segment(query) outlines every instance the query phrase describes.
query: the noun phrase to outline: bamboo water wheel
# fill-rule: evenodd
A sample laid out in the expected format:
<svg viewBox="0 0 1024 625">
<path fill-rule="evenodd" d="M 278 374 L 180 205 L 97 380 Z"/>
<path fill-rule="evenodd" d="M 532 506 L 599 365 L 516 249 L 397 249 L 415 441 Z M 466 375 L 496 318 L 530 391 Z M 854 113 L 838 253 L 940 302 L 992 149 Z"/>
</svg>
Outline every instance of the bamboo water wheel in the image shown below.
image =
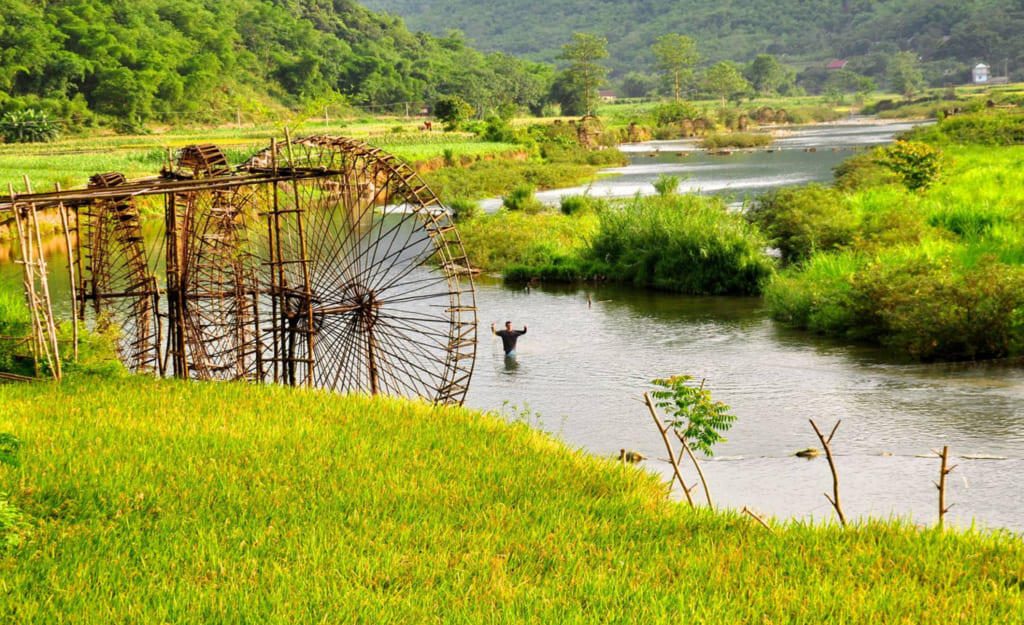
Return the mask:
<svg viewBox="0 0 1024 625">
<path fill-rule="evenodd" d="M 114 328 L 120 332 L 119 354 L 129 369 L 203 380 L 245 380 L 309 386 L 340 391 L 420 397 L 443 403 L 462 403 L 468 388 L 476 352 L 476 306 L 471 269 L 458 234 L 444 206 L 415 173 L 400 160 L 362 142 L 338 137 L 315 136 L 272 144 L 238 167 L 230 167 L 222 151 L 212 145 L 187 146 L 158 177 L 132 181 L 117 173 L 97 174 L 86 188 L 0 198 L 0 211 L 63 207 L 74 213 L 78 243 L 74 255 L 77 272 L 76 311 L 99 329 Z M 141 216 L 137 201 L 144 196 L 162 196 L 165 219 L 149 224 Z"/>
</svg>

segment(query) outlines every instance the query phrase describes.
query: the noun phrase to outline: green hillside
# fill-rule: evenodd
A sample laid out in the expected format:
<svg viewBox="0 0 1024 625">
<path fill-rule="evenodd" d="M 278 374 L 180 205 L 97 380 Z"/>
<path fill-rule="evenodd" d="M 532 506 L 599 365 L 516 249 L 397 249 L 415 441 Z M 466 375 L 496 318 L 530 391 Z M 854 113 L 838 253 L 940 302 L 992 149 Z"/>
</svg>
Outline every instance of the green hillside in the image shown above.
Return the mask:
<svg viewBox="0 0 1024 625">
<path fill-rule="evenodd" d="M 485 51 L 501 51 L 542 61 L 553 61 L 559 49 L 577 31 L 597 34 L 609 40 L 609 64 L 619 75 L 629 72 L 653 73 L 654 61 L 649 45 L 665 33 L 679 33 L 695 38 L 704 57 L 712 61 L 727 59 L 745 62 L 762 53 L 774 54 L 797 69 L 838 59 L 849 59 L 860 73 L 880 76 L 885 66 L 880 60 L 898 50 L 911 50 L 921 57 L 932 83 L 967 82 L 968 68 L 982 60 L 1002 72 L 1004 61 L 1012 76 L 1024 76 L 1024 4 L 1016 0 L 980 0 L 974 3 L 949 0 L 792 0 L 765 4 L 750 0 L 658 0 L 602 1 L 583 4 L 566 0 L 524 0 L 513 4 L 491 0 L 437 0 L 429 3 L 410 0 L 364 0 L 366 7 L 404 17 L 409 28 L 438 34 L 460 29 L 475 48 Z"/>
<path fill-rule="evenodd" d="M 346 103 L 368 108 L 373 112 L 415 112 L 444 95 L 458 93 L 476 107 L 493 108 L 509 102 L 524 106 L 534 105 L 545 88 L 539 76 L 551 70 L 498 54 L 484 55 L 466 46 L 461 38 L 410 34 L 400 19 L 376 15 L 350 0 L 60 0 L 47 2 L 0 0 L 0 114 L 40 111 L 74 129 L 103 124 L 137 128 L 146 123 L 208 122 L 267 119 L 283 109 L 321 108 L 326 103 Z"/>
</svg>

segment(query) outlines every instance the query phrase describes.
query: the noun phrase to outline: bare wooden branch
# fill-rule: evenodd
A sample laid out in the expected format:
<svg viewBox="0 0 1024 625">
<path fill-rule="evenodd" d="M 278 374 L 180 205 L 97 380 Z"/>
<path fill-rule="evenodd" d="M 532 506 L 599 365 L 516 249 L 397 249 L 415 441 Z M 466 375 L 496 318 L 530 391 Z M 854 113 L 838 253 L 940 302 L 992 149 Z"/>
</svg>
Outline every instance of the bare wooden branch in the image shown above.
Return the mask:
<svg viewBox="0 0 1024 625">
<path fill-rule="evenodd" d="M 832 504 L 837 513 L 842 526 L 846 528 L 847 522 L 841 506 L 839 494 L 839 482 L 838 475 L 830 445 L 833 438 L 842 420 L 838 420 L 827 439 L 825 437 L 814 421 L 810 419 L 810 423 L 825 450 L 828 462 L 833 478 L 833 496 L 825 495 L 826 499 Z"/>
<path fill-rule="evenodd" d="M 948 466 L 948 458 L 949 450 L 948 446 L 944 446 L 940 455 L 941 461 L 940 474 L 940 478 L 939 482 L 936 486 L 939 492 L 939 503 L 938 526 L 940 530 L 944 527 L 944 517 L 954 504 L 946 505 L 945 500 L 946 477 L 958 465 Z"/>
<path fill-rule="evenodd" d="M 648 392 L 644 392 L 644 399 L 662 437 L 668 451 L 670 462 L 674 471 L 674 476 L 673 480 L 678 479 L 689 504 L 693 507 L 694 503 L 690 491 L 683 477 L 676 458 L 675 451 L 667 435 L 668 427 L 663 425 L 651 398 Z"/>
<path fill-rule="evenodd" d="M 697 471 L 706 496 L 706 499 L 709 507 L 713 507 L 713 504 L 709 488 L 701 468 L 695 456 L 685 438 L 677 429 L 673 428 L 676 435 L 695 467 Z"/>
<path fill-rule="evenodd" d="M 774 529 L 763 519 L 763 517 L 755 513 L 747 507 L 745 505 L 742 509 L 742 512 L 748 515 L 756 521 L 763 527 L 773 534 L 775 533 Z"/>
</svg>

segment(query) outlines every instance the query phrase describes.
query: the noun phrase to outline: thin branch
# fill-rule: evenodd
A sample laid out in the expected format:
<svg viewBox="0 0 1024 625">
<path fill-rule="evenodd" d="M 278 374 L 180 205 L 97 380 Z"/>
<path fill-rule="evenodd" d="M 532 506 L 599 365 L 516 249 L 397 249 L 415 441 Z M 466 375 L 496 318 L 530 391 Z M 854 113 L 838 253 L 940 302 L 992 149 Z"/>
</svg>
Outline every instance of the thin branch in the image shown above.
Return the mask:
<svg viewBox="0 0 1024 625">
<path fill-rule="evenodd" d="M 681 443 L 683 448 L 687 453 L 697 471 L 706 496 L 709 507 L 714 507 L 713 504 L 709 488 L 704 475 L 698 462 L 690 447 L 686 441 L 685 437 L 681 435 L 677 429 L 673 428 L 674 432 Z"/>
<path fill-rule="evenodd" d="M 775 530 L 769 525 L 766 522 L 761 516 L 755 513 L 747 507 L 745 505 L 742 509 L 742 512 L 748 515 L 758 522 L 759 524 L 770 532 L 774 534 Z"/>
<path fill-rule="evenodd" d="M 649 393 L 645 392 L 644 397 L 646 403 L 662 437 L 668 451 L 670 462 L 674 471 L 674 479 L 678 478 L 687 500 L 692 508 L 694 503 L 689 489 L 687 487 L 676 459 L 675 452 L 667 435 L 667 428 L 660 419 Z"/>
<path fill-rule="evenodd" d="M 826 499 L 832 504 L 838 515 L 841 525 L 845 528 L 847 524 L 845 516 L 841 507 L 839 493 L 839 479 L 830 445 L 833 437 L 841 422 L 841 420 L 836 423 L 827 440 L 814 421 L 814 419 L 809 420 L 825 451 L 833 479 L 833 490 L 834 496 L 825 495 Z"/>
</svg>

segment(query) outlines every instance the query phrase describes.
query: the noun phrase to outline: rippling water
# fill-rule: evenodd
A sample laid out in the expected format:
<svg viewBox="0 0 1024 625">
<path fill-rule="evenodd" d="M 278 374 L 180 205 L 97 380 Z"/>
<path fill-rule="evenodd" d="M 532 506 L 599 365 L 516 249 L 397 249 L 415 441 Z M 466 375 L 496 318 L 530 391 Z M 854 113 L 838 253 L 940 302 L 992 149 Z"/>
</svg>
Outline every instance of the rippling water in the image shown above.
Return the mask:
<svg viewBox="0 0 1024 625">
<path fill-rule="evenodd" d="M 968 364 L 911 364 L 895 362 L 879 351 L 848 345 L 779 327 L 768 319 L 758 298 L 711 298 L 652 293 L 617 287 L 514 289 L 485 278 L 480 281 L 478 299 L 483 334 L 468 405 L 528 418 L 572 445 L 602 456 L 617 456 L 619 448 L 636 449 L 650 458 L 643 465 L 668 477 L 670 469 L 660 436 L 641 399 L 651 379 L 683 373 L 706 379 L 714 398 L 729 404 L 738 420 L 705 468 L 717 505 L 739 508 L 743 506 L 783 518 L 832 519 L 832 508 L 822 494 L 831 490 L 831 476 L 824 457 L 808 461 L 793 456 L 794 451 L 820 445 L 808 420 L 813 419 L 826 433 L 841 420 L 833 445 L 840 474 L 843 507 L 849 517 L 899 517 L 930 525 L 937 517 L 938 458 L 924 457 L 947 444 L 959 465 L 948 479 L 947 502 L 955 502 L 947 521 L 1024 530 L 1024 502 L 1018 496 L 1024 486 L 1024 367 L 1021 361 Z M 598 181 L 588 189 L 564 190 L 544 195 L 549 202 L 575 191 L 618 197 L 654 192 L 652 182 L 661 174 L 685 176 L 684 189 L 728 193 L 734 201 L 756 191 L 780 185 L 831 180 L 832 168 L 857 149 L 886 142 L 910 124 L 819 126 L 800 129 L 774 142 L 772 150 L 710 157 L 685 142 L 653 142 L 625 147 L 634 165 L 608 171 L 622 175 Z M 517 367 L 505 363 L 498 338 L 485 335 L 490 322 L 531 326 L 520 342 Z"/>
</svg>

